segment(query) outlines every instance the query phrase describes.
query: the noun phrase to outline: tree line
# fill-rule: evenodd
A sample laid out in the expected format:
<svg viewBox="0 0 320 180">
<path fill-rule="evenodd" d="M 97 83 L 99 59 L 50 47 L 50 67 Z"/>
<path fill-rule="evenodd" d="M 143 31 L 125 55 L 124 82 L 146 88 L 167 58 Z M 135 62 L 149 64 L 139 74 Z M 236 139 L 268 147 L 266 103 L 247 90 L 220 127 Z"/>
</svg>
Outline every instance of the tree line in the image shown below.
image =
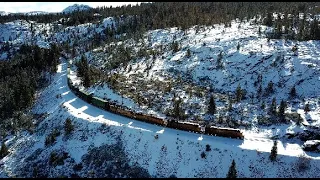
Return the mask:
<svg viewBox="0 0 320 180">
<path fill-rule="evenodd" d="M 320 13 L 320 2 L 257 2 L 253 3 L 249 2 L 155 2 L 153 3 L 143 3 L 134 6 L 128 5 L 124 5 L 120 7 L 99 7 L 84 11 L 76 11 L 70 14 L 56 13 L 36 15 L 12 14 L 5 16 L 0 16 L 0 23 L 10 22 L 19 19 L 24 19 L 30 21 L 36 21 L 39 23 L 49 23 L 58 22 L 64 25 L 71 26 L 86 23 L 99 21 L 106 17 L 115 17 L 118 24 L 123 21 L 128 21 L 123 23 L 121 27 L 117 28 L 118 33 L 124 32 L 129 33 L 146 30 L 161 29 L 172 27 L 177 27 L 184 29 L 197 25 L 210 25 L 222 23 L 229 24 L 231 20 L 238 18 L 241 20 L 248 19 L 255 17 L 266 17 L 266 24 L 268 25 L 279 24 L 280 21 L 274 22 L 272 18 L 272 13 L 284 13 L 287 19 L 298 17 L 301 12 L 314 15 Z M 294 22 L 290 23 L 284 19 L 280 19 L 283 26 L 289 27 Z M 301 27 L 304 23 L 297 23 Z M 288 14 L 292 15 L 288 18 L 287 18 Z"/>
<path fill-rule="evenodd" d="M 45 49 L 35 45 L 22 45 L 16 54 L 8 61 L 0 61 L 0 119 L 1 119 L 0 123 L 1 129 L 9 130 L 16 129 L 21 126 L 25 126 L 21 122 L 17 122 L 22 116 L 21 112 L 22 112 L 32 105 L 35 99 L 35 94 L 36 90 L 45 86 L 49 83 L 51 75 L 55 73 L 59 60 L 60 52 L 59 47 L 52 43 L 50 49 Z"/>
</svg>

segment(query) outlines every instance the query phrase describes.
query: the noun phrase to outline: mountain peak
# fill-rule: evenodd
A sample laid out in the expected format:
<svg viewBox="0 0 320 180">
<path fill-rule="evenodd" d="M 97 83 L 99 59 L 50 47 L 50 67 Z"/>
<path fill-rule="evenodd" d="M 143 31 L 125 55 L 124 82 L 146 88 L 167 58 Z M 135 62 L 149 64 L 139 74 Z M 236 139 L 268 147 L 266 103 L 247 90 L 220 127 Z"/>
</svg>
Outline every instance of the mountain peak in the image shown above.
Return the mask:
<svg viewBox="0 0 320 180">
<path fill-rule="evenodd" d="M 62 13 L 71 13 L 75 11 L 83 11 L 91 9 L 93 7 L 87 6 L 89 5 L 79 4 L 76 4 L 69 6 L 62 11 Z"/>
</svg>

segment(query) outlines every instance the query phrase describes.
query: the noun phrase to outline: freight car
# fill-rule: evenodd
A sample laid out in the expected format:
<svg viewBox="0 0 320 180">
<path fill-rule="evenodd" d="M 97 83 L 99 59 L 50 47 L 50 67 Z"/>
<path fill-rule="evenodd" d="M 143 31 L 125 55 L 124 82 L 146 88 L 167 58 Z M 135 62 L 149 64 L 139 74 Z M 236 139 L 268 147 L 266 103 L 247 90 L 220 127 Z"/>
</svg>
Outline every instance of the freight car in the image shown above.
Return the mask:
<svg viewBox="0 0 320 180">
<path fill-rule="evenodd" d="M 154 124 L 161 125 L 159 126 L 164 126 L 166 125 L 166 121 L 160 118 L 155 117 L 151 115 L 146 115 L 142 113 L 136 113 L 135 117 L 136 115 L 136 118 L 135 119 L 149 123 Z"/>
<path fill-rule="evenodd" d="M 109 111 L 113 113 L 118 114 L 117 110 L 117 106 L 115 104 L 111 103 L 110 102 L 110 106 Z"/>
<path fill-rule="evenodd" d="M 85 91 L 79 90 L 79 97 L 83 100 L 91 104 L 93 97 L 93 93 L 89 93 Z"/>
<path fill-rule="evenodd" d="M 93 97 L 92 99 L 92 103 L 93 105 L 98 107 L 102 109 L 105 109 L 106 107 L 106 103 L 108 103 L 108 102 L 104 100 L 97 97 Z"/>
<path fill-rule="evenodd" d="M 145 115 L 140 112 L 135 114 L 136 118 L 135 119 L 142 121 L 147 122 L 147 119 Z"/>
<path fill-rule="evenodd" d="M 228 128 L 224 128 L 212 126 L 207 126 L 205 127 L 205 131 L 204 133 L 208 135 L 213 135 L 225 137 L 236 138 L 240 139 L 244 139 L 244 135 L 241 133 L 239 129 Z"/>
<path fill-rule="evenodd" d="M 157 124 L 162 126 L 166 126 L 166 121 L 164 119 L 158 118 L 150 115 L 146 117 L 147 121 L 148 122 L 153 124 Z"/>
<path fill-rule="evenodd" d="M 116 110 L 117 114 L 130 118 L 135 119 L 135 115 L 132 111 L 125 109 L 120 106 L 116 106 Z"/>
<path fill-rule="evenodd" d="M 182 122 L 174 120 L 168 120 L 167 127 L 168 127 L 181 130 L 190 131 L 201 133 L 202 132 L 201 129 L 200 125 L 196 123 L 184 122 Z"/>
</svg>

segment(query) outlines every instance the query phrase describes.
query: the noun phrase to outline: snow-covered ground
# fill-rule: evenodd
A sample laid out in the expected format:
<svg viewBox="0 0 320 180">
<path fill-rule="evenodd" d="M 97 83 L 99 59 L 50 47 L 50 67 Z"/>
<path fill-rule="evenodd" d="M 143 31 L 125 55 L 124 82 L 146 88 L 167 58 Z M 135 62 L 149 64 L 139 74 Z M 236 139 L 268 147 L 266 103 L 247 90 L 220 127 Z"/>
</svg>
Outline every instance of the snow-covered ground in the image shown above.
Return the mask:
<svg viewBox="0 0 320 180">
<path fill-rule="evenodd" d="M 113 24 L 115 27 L 115 20 L 111 17 L 107 17 L 100 22 L 96 24 L 91 23 L 76 25 L 78 26 L 64 26 L 58 22 L 52 23 L 39 23 L 31 21 L 19 20 L 2 24 L 0 24 L 0 54 L 1 52 L 0 60 L 7 60 L 6 51 L 1 51 L 5 44 L 7 42 L 16 49 L 25 43 L 30 44 L 34 43 L 41 47 L 45 48 L 49 48 L 51 42 L 60 43 L 69 42 L 69 46 L 71 46 L 71 48 L 73 44 L 80 44 L 82 43 L 87 44 L 89 43 L 84 43 L 93 37 L 95 33 L 103 34 L 103 30 Z M 9 52 L 13 53 L 13 48 L 11 48 Z"/>
<path fill-rule="evenodd" d="M 124 77 L 119 85 L 123 84 L 122 89 L 133 87 L 137 89 L 136 94 L 140 93 L 152 102 L 156 101 L 155 105 L 147 108 L 164 115 L 166 110 L 172 108 L 171 100 L 174 93 L 183 100 L 183 107 L 191 120 L 197 116 L 209 121 L 210 117 L 206 112 L 211 88 L 216 98 L 219 114 L 223 116 L 227 115 L 226 108 L 228 103 L 227 99 L 228 95 L 234 96 L 236 89 L 239 85 L 246 90 L 246 99 L 232 105 L 236 113 L 233 118 L 242 120 L 250 123 L 257 121 L 257 116 L 265 116 L 273 98 L 275 97 L 278 107 L 282 99 L 288 102 L 287 113 L 299 113 L 303 119 L 304 124 L 320 126 L 320 101 L 319 97 L 320 81 L 320 41 L 304 41 L 300 42 L 288 40 L 278 40 L 272 39 L 268 41 L 264 33 L 269 28 L 261 26 L 261 34 L 258 33 L 259 25 L 253 25 L 249 22 L 241 23 L 234 21 L 231 26 L 226 28 L 222 25 L 218 25 L 203 27 L 193 27 L 184 32 L 176 28 L 153 30 L 145 34 L 144 42 L 147 48 L 160 52 L 156 57 L 132 59 L 126 67 L 122 66 L 112 71 Z M 90 63 L 98 67 L 104 67 L 112 57 L 112 53 L 96 50 L 86 53 Z M 110 86 L 102 84 L 102 87 L 90 87 L 89 91 L 101 98 L 109 98 Z M 134 55 L 142 46 L 140 41 L 135 43 L 132 39 L 125 41 L 126 46 L 134 48 L 132 52 Z M 159 85 L 165 86 L 171 80 L 176 82 L 169 93 L 162 91 Z M 222 56 L 223 68 L 217 68 L 217 57 L 222 50 Z M 271 81 L 273 85 L 274 92 L 265 96 L 266 88 Z M 298 98 L 291 99 L 288 92 L 295 86 Z M 180 50 L 174 54 L 171 47 L 173 41 L 178 42 Z M 308 102 L 312 110 L 308 113 L 304 113 L 303 108 Z M 298 57 L 291 50 L 296 43 L 298 47 Z M 128 91 L 119 92 L 124 96 L 129 96 Z M 191 53 L 191 57 L 185 57 L 189 48 Z M 260 109 L 262 102 L 266 105 L 265 110 Z M 262 92 L 258 94 L 258 89 L 261 84 Z M 199 86 L 201 96 L 197 94 L 199 89 L 193 89 Z M 135 109 L 129 102 L 128 107 Z M 182 83 L 178 82 L 178 78 L 182 78 Z M 236 50 L 239 42 L 240 50 Z M 257 81 L 261 74 L 261 82 Z M 187 83 L 190 79 L 193 84 Z M 150 94 L 158 95 L 149 97 Z M 263 97 L 258 98 L 259 94 Z"/>
<path fill-rule="evenodd" d="M 108 98 L 137 111 L 165 117 L 165 110 L 172 107 L 173 92 L 183 99 L 183 108 L 193 110 L 189 113 L 191 121 L 196 115 L 207 121 L 210 117 L 205 112 L 211 87 L 216 97 L 218 110 L 221 115 L 228 114 L 226 110 L 227 96 L 234 93 L 238 85 L 247 91 L 247 99 L 232 105 L 237 114 L 233 117 L 253 124 L 253 128 L 245 129 L 240 127 L 246 137 L 243 141 L 239 140 L 196 134 L 157 126 L 119 116 L 102 110 L 84 102 L 73 94 L 67 85 L 66 72 L 67 65 L 64 61 L 59 67 L 53 83 L 42 92 L 32 111 L 37 114 L 46 113 L 47 117 L 41 122 L 33 134 L 23 133 L 19 135 L 7 138 L 6 143 L 11 153 L 0 161 L 0 177 L 12 177 L 21 175 L 21 166 L 26 165 L 29 158 L 35 154 L 38 159 L 47 160 L 53 150 L 62 150 L 69 153 L 71 159 L 78 163 L 83 161 L 82 157 L 91 149 L 103 145 L 117 144 L 120 137 L 131 164 L 137 163 L 154 176 L 167 177 L 174 174 L 178 177 L 225 177 L 232 160 L 235 159 L 239 177 L 319 177 L 320 159 L 317 153 L 304 152 L 301 148 L 302 142 L 298 140 L 287 140 L 283 138 L 278 139 L 278 161 L 273 163 L 268 160 L 274 137 L 281 137 L 288 133 L 304 131 L 305 127 L 292 122 L 288 124 L 277 124 L 267 127 L 256 126 L 257 116 L 266 114 L 260 107 L 263 100 L 266 104 L 266 110 L 275 96 L 279 105 L 281 99 L 289 101 L 287 113 L 298 112 L 303 119 L 303 123 L 320 127 L 320 70 L 320 41 L 297 42 L 293 41 L 275 40 L 268 41 L 263 33 L 266 27 L 262 26 L 260 36 L 258 32 L 258 26 L 245 23 L 232 22 L 230 29 L 219 25 L 199 28 L 195 27 L 184 32 L 175 28 L 154 30 L 147 32 L 144 40 L 147 48 L 162 52 L 154 59 L 139 58 L 131 60 L 127 67 L 121 67 L 111 71 L 126 78 L 122 86 L 140 90 L 142 94 L 159 94 L 153 100 L 157 106 L 140 106 L 125 92 L 117 92 L 106 84 L 90 87 L 89 91 L 102 98 Z M 70 45 L 84 43 L 96 33 L 102 33 L 105 28 L 115 24 L 114 18 L 109 17 L 97 24 L 91 23 L 68 27 L 23 21 L 15 21 L 0 25 L 0 34 L 1 48 L 7 40 L 17 48 L 24 43 L 32 43 L 31 25 L 34 32 L 34 40 L 40 47 L 48 47 L 51 42 L 65 42 L 70 40 Z M 58 136 L 55 145 L 44 147 L 45 138 L 55 127 L 63 133 L 63 125 L 66 118 L 70 118 L 75 126 L 75 130 L 70 138 L 66 138 L 62 135 Z M 108 62 L 109 52 L 104 51 L 104 46 L 86 54 L 91 64 L 102 67 Z M 274 83 L 275 93 L 256 99 L 257 88 L 254 84 L 258 78 L 261 73 L 263 94 L 270 80 Z M 74 172 L 70 161 L 62 166 L 51 167 L 48 177 L 59 176 L 62 172 L 69 176 Z M 296 166 L 301 163 L 301 153 L 311 159 L 305 171 Z M 170 92 L 163 92 L 159 85 L 165 85 L 171 81 L 175 82 Z M 217 69 L 217 56 L 223 50 L 223 69 Z M 136 52 L 143 44 L 129 39 L 126 46 L 130 44 Z M 298 95 L 297 99 L 290 99 L 288 94 L 294 84 Z M 180 50 L 173 54 L 171 47 L 173 40 L 179 42 Z M 74 68 L 70 75 L 73 83 L 80 84 Z M 290 49 L 298 43 L 298 56 L 294 56 Z M 311 111 L 306 114 L 302 109 L 309 102 Z M 0 59 L 7 59 L 9 52 L 1 52 Z M 211 151 L 206 152 L 206 144 L 211 146 Z M 191 53 L 191 57 L 185 57 L 189 48 Z M 202 151 L 206 154 L 206 158 L 201 158 Z M 253 99 L 248 98 L 251 94 L 255 95 Z M 156 134 L 160 135 L 158 139 L 153 138 Z M 240 51 L 236 48 L 240 42 Z"/>
<path fill-rule="evenodd" d="M 287 141 L 278 141 L 278 152 L 277 161 L 273 164 L 269 159 L 269 153 L 273 144 L 272 140 L 248 134 L 245 134 L 245 140 L 240 140 L 209 136 L 165 128 L 130 119 L 107 112 L 88 104 L 75 96 L 67 86 L 67 64 L 64 62 L 58 66 L 58 71 L 52 84 L 42 92 L 36 105 L 33 109 L 33 113 L 48 113 L 47 117 L 41 122 L 33 135 L 24 133 L 17 137 L 11 137 L 6 142 L 11 153 L 2 159 L 1 175 L 15 176 L 20 171 L 16 168 L 25 162 L 25 160 L 39 148 L 44 149 L 36 157 L 40 159 L 47 157 L 53 149 L 62 149 L 70 155 L 77 163 L 81 161 L 81 157 L 90 149 L 106 144 L 116 143 L 116 137 L 120 137 L 123 143 L 131 164 L 137 163 L 148 170 L 149 174 L 161 177 L 167 177 L 174 174 L 178 177 L 225 177 L 232 160 L 235 159 L 238 177 L 319 177 L 320 158 L 318 154 L 303 152 L 298 144 Z M 62 129 L 64 121 L 68 116 L 75 126 L 75 130 L 70 138 L 66 139 L 59 136 L 55 144 L 48 147 L 44 146 L 45 137 L 55 128 Z M 72 167 L 64 165 L 52 167 L 48 176 L 58 176 L 62 170 L 66 176 L 72 174 Z M 297 172 L 300 154 L 304 154 L 311 159 L 305 171 Z M 108 133 L 102 133 L 99 129 L 103 123 L 109 128 Z M 202 152 L 206 153 L 206 159 L 199 156 Z M 211 146 L 211 151 L 206 151 L 206 144 Z M 158 139 L 153 138 L 156 134 L 160 135 Z M 61 99 L 56 95 L 61 94 Z"/>
</svg>

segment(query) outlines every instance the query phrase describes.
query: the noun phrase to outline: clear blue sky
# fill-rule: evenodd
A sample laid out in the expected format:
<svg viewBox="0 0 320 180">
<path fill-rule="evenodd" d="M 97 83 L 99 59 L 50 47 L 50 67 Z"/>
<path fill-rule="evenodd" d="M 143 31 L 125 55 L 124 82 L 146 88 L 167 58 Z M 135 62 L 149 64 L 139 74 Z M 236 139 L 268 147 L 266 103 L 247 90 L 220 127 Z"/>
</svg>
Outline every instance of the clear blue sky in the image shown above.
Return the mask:
<svg viewBox="0 0 320 180">
<path fill-rule="evenodd" d="M 137 2 L 0 2 L 0 11 L 11 12 L 11 13 L 20 12 L 40 11 L 53 12 L 60 12 L 65 8 L 71 5 L 76 4 L 83 4 L 88 5 L 91 7 L 106 6 L 108 7 L 112 5 L 113 7 L 117 6 L 121 6 L 125 4 L 137 5 Z"/>
</svg>

